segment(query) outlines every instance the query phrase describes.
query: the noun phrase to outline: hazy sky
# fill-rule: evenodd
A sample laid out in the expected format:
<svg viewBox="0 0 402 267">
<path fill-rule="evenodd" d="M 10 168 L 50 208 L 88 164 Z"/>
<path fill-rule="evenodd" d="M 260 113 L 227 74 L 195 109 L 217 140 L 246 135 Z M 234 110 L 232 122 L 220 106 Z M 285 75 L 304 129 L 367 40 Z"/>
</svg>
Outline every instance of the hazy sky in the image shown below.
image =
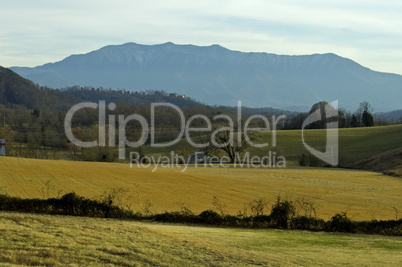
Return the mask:
<svg viewBox="0 0 402 267">
<path fill-rule="evenodd" d="M 232 50 L 263 52 L 294 55 L 332 52 L 344 57 L 350 58 L 365 66 L 378 71 L 402 74 L 402 0 L 363 1 L 339 0 L 335 1 L 313 0 L 309 1 L 285 0 L 272 1 L 264 0 L 230 1 L 209 0 L 187 1 L 181 0 L 135 1 L 131 0 L 119 1 L 105 1 L 71 0 L 65 1 L 43 0 L 2 0 L 0 6 L 0 65 L 5 67 L 18 66 L 35 66 L 50 62 L 58 61 L 72 54 L 87 53 L 107 45 L 134 42 L 142 44 L 158 44 L 170 41 L 179 44 L 211 45 L 218 44 Z"/>
</svg>

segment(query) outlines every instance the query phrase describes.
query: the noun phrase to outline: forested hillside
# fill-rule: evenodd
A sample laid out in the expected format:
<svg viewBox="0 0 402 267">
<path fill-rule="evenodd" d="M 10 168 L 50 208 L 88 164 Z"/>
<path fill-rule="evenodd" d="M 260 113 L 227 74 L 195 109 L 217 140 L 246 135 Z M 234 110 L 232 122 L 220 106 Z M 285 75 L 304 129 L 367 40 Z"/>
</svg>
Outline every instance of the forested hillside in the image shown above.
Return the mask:
<svg viewBox="0 0 402 267">
<path fill-rule="evenodd" d="M 47 107 L 54 110 L 62 110 L 71 107 L 74 103 L 78 103 L 80 100 L 73 96 L 64 93 L 58 90 L 54 90 L 46 87 L 41 87 L 28 80 L 21 77 L 9 69 L 0 66 L 0 104 L 8 106 L 13 105 L 22 105 L 29 109 L 32 109 L 38 107 Z"/>
</svg>

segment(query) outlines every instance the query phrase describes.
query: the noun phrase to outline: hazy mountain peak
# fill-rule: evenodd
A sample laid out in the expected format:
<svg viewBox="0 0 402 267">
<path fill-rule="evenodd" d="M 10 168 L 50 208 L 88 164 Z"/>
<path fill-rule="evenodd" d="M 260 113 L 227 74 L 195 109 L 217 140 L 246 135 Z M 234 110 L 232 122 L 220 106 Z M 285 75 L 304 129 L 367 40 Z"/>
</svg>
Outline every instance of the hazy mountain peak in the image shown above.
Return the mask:
<svg viewBox="0 0 402 267">
<path fill-rule="evenodd" d="M 332 53 L 292 56 L 263 53 L 233 51 L 216 44 L 208 46 L 178 45 L 171 42 L 155 45 L 143 45 L 131 42 L 120 45 L 110 45 L 86 54 L 70 56 L 61 61 L 33 68 L 14 67 L 13 70 L 22 76 L 42 85 L 59 88 L 75 85 L 85 85 L 99 87 L 121 88 L 140 91 L 149 89 L 180 93 L 209 104 L 235 105 L 239 99 L 247 106 L 258 107 L 270 106 L 280 108 L 291 106 L 305 106 L 307 110 L 313 104 L 321 100 L 332 101 L 338 99 L 341 107 L 356 109 L 361 101 L 369 101 L 377 111 L 402 108 L 399 99 L 402 99 L 402 76 L 372 71 L 351 60 Z"/>
</svg>

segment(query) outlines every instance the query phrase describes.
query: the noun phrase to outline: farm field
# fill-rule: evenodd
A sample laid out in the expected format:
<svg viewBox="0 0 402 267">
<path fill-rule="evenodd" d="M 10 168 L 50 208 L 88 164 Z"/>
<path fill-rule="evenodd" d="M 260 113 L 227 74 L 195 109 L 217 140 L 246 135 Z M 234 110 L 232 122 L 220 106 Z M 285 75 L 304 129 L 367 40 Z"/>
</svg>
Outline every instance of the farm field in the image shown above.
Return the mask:
<svg viewBox="0 0 402 267">
<path fill-rule="evenodd" d="M 200 168 L 190 167 L 183 172 L 184 168 L 160 168 L 153 172 L 154 165 L 149 168 L 131 167 L 127 164 L 62 161 L 1 157 L 0 162 L 0 192 L 24 198 L 41 198 L 56 197 L 74 191 L 79 195 L 91 198 L 98 198 L 114 189 L 120 195 L 115 204 L 128 206 L 134 211 L 158 213 L 179 210 L 185 207 L 196 213 L 209 209 L 214 209 L 213 201 L 215 196 L 228 214 L 235 214 L 239 212 L 251 214 L 249 202 L 262 198 L 266 201 L 269 207 L 274 204 L 278 196 L 288 200 L 313 203 L 318 217 L 327 220 L 339 212 L 347 212 L 348 217 L 354 220 L 369 220 L 376 219 L 383 220 L 400 218 L 402 209 L 402 179 L 373 172 L 339 169 L 298 168 L 276 169 L 226 168 Z M 271 210 L 265 210 L 267 215 Z"/>
<path fill-rule="evenodd" d="M 322 233 L 295 231 L 232 229 L 161 224 L 77 217 L 39 215 L 18 213 L 0 212 L 0 261 L 3 266 L 27 265 L 66 266 L 200 266 L 217 266 L 292 265 L 318 266 L 323 265 L 398 266 L 402 265 L 402 237 L 396 237 Z"/>
<path fill-rule="evenodd" d="M 339 160 L 341 164 L 352 163 L 371 157 L 383 152 L 402 146 L 402 125 L 394 125 L 390 126 L 383 126 L 364 128 L 343 128 L 339 129 Z M 289 161 L 294 163 L 297 165 L 300 154 L 304 152 L 305 150 L 301 140 L 301 130 L 296 130 L 292 131 L 282 131 L 278 132 L 277 137 L 278 150 L 284 153 Z M 325 146 L 326 130 L 305 130 L 304 135 L 306 143 L 315 148 L 321 151 L 325 151 Z"/>
<path fill-rule="evenodd" d="M 353 166 L 357 162 L 375 156 L 379 154 L 402 146 L 402 124 L 399 125 L 351 128 L 340 128 L 338 132 L 339 138 L 339 162 L 343 165 Z M 268 143 L 268 147 L 259 150 L 250 147 L 250 151 L 258 155 L 262 154 L 267 155 L 267 151 L 277 152 L 276 153 L 285 157 L 287 166 L 299 166 L 299 160 L 302 153 L 308 153 L 305 148 L 302 141 L 302 130 L 278 130 L 276 133 L 276 145 L 273 147 L 273 132 L 269 131 L 256 133 L 254 143 L 259 144 Z M 324 153 L 326 144 L 326 129 L 309 129 L 304 131 L 305 142 L 312 147 Z M 193 148 L 183 139 L 174 146 L 165 148 L 153 148 L 147 145 L 145 149 L 148 154 L 167 154 L 172 150 L 186 154 L 195 152 Z"/>
</svg>

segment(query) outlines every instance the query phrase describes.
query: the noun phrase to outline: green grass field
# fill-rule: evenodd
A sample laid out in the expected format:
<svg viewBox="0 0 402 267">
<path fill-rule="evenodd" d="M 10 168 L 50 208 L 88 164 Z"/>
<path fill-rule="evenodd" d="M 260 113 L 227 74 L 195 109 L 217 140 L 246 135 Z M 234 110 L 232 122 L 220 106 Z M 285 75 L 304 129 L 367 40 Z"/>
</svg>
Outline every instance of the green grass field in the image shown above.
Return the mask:
<svg viewBox="0 0 402 267">
<path fill-rule="evenodd" d="M 402 125 L 394 125 L 390 126 L 369 127 L 351 128 L 343 128 L 339 129 L 339 160 L 341 164 L 353 163 L 402 146 Z M 280 130 L 276 132 L 276 146 L 273 146 L 272 137 L 273 132 L 264 132 L 256 133 L 255 139 L 255 143 L 260 144 L 268 142 L 268 147 L 259 151 L 250 147 L 250 151 L 256 154 L 266 153 L 268 151 L 276 151 L 278 155 L 285 156 L 288 166 L 298 166 L 300 155 L 307 152 L 302 142 L 302 130 L 288 130 L 282 131 Z M 304 135 L 306 143 L 317 150 L 325 152 L 326 129 L 320 129 L 318 130 L 305 130 Z M 174 146 L 164 149 L 157 149 L 149 147 L 145 148 L 146 152 L 151 154 L 168 153 L 171 151 L 192 153 L 196 151 L 188 145 L 186 141 L 183 140 Z"/>
<path fill-rule="evenodd" d="M 30 266 L 226 266 L 283 265 L 326 266 L 330 265 L 389 266 L 402 266 L 402 237 L 396 237 L 338 234 L 295 231 L 230 229 L 122 221 L 107 219 L 24 214 L 0 212 L 0 266 L 13 266 L 17 265 Z"/>
</svg>

